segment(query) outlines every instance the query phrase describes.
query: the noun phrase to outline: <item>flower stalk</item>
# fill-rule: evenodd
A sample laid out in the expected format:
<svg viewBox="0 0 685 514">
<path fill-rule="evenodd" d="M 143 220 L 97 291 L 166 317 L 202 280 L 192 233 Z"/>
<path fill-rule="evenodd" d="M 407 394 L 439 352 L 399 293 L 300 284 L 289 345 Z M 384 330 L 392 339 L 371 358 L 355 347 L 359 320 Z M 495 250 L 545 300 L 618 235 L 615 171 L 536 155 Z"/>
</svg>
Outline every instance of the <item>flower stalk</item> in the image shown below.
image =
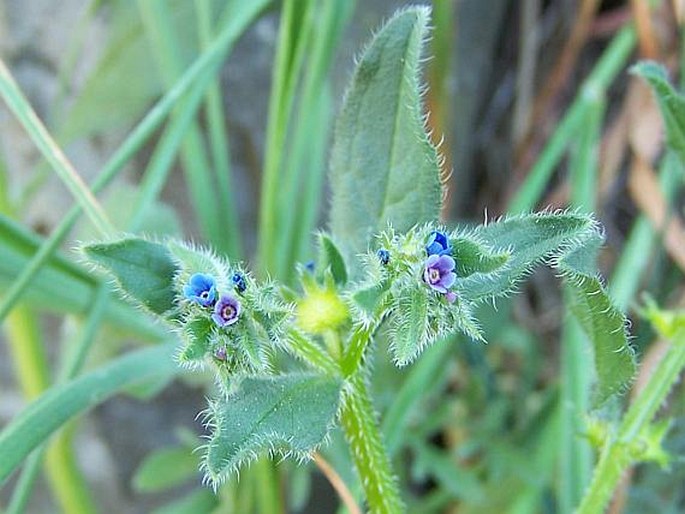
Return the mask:
<svg viewBox="0 0 685 514">
<path fill-rule="evenodd" d="M 602 513 L 623 474 L 630 466 L 644 456 L 635 451 L 636 444 L 642 438 L 657 410 L 663 402 L 685 366 L 685 329 L 680 329 L 673 337 L 671 346 L 655 370 L 646 386 L 626 413 L 615 437 L 609 439 L 606 443 L 594 472 L 592 481 L 578 509 L 577 514 Z"/>
<path fill-rule="evenodd" d="M 351 448 L 351 452 L 365 495 L 369 513 L 374 514 L 393 514 L 404 511 L 403 503 L 401 499 L 396 479 L 391 470 L 390 462 L 380 435 L 379 427 L 367 386 L 361 373 L 357 373 L 348 380 L 349 389 L 344 401 L 342 412 L 340 418 L 345 435 Z"/>
</svg>

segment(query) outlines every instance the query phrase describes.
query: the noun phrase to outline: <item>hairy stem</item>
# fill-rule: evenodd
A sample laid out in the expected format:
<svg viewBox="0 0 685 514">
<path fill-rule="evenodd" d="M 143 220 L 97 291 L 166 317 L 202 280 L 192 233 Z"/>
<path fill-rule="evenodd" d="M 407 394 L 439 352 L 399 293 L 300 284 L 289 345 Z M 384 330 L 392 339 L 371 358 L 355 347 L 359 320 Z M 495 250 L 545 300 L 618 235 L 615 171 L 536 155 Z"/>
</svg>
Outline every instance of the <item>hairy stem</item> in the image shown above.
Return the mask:
<svg viewBox="0 0 685 514">
<path fill-rule="evenodd" d="M 663 402 L 685 365 L 685 330 L 680 330 L 673 339 L 672 345 L 657 367 L 646 386 L 623 418 L 616 437 L 610 440 L 605 447 L 595 469 L 593 479 L 578 509 L 577 514 L 602 513 L 624 472 L 636 459 L 631 453 L 633 444 L 648 426 L 658 408 Z"/>
<path fill-rule="evenodd" d="M 361 374 L 357 373 L 350 378 L 348 383 L 349 389 L 346 397 L 341 415 L 341 421 L 346 438 L 350 446 L 352 455 L 365 495 L 369 512 L 373 514 L 393 514 L 405 511 L 403 505 L 396 480 L 390 466 L 390 462 L 382 442 L 376 415 L 374 411 L 368 389 Z"/>
</svg>

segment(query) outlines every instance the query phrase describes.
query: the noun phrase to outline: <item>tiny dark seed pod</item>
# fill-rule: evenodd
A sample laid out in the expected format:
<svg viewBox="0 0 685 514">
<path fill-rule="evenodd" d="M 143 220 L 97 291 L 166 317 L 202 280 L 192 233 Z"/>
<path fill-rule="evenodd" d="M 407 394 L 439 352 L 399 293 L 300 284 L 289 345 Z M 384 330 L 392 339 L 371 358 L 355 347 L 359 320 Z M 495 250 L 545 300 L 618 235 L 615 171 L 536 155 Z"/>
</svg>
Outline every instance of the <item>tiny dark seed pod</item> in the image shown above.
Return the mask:
<svg viewBox="0 0 685 514">
<path fill-rule="evenodd" d="M 232 275 L 231 279 L 237 291 L 240 293 L 244 292 L 246 290 L 247 286 L 244 275 L 237 272 Z"/>
</svg>

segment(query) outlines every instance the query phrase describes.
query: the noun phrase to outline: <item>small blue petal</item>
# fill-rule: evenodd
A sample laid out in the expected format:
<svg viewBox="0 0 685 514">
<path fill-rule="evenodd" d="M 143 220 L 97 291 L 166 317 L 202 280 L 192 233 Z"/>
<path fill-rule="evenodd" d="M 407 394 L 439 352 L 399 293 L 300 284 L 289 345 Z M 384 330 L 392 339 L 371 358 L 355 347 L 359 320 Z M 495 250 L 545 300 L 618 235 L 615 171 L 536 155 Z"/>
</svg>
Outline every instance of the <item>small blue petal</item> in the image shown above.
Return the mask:
<svg viewBox="0 0 685 514">
<path fill-rule="evenodd" d="M 216 287 L 214 278 L 210 275 L 200 273 L 196 273 L 190 277 L 189 282 L 183 289 L 183 291 L 185 298 L 204 307 L 209 307 L 214 305 L 216 298 Z"/>
<path fill-rule="evenodd" d="M 438 231 L 432 231 L 429 236 L 425 249 L 428 256 L 433 255 L 445 255 L 451 253 L 451 249 L 449 239 L 445 233 Z"/>
</svg>

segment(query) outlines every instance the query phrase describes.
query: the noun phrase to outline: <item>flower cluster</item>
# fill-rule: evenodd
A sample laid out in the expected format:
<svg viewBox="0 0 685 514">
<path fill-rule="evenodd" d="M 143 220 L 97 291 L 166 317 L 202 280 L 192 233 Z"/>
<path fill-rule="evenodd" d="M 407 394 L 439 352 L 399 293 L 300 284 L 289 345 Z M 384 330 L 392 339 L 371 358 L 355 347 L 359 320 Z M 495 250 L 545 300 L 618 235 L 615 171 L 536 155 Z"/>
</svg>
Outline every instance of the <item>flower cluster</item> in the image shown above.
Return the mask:
<svg viewBox="0 0 685 514">
<path fill-rule="evenodd" d="M 217 293 L 216 280 L 212 275 L 201 273 L 195 273 L 190 278 L 188 282 L 183 289 L 184 297 L 189 301 L 205 308 L 214 308 L 211 317 L 218 327 L 224 327 L 232 325 L 238 321 L 241 311 L 241 303 L 237 298 L 229 294 L 223 294 L 217 299 Z M 240 293 L 244 292 L 246 288 L 245 279 L 243 275 L 239 273 L 234 273 L 232 281 L 235 285 L 236 290 Z"/>
<path fill-rule="evenodd" d="M 459 290 L 469 266 L 471 253 L 464 247 L 465 241 L 461 234 L 451 233 L 433 225 L 417 226 L 405 233 L 399 233 L 390 228 L 378 235 L 374 251 L 365 256 L 366 280 L 347 296 L 354 323 L 363 326 L 370 326 L 382 319 L 387 319 L 392 351 L 397 365 L 404 365 L 412 361 L 422 349 L 444 335 L 459 330 L 475 340 L 482 340 L 482 333 L 473 316 L 471 302 L 461 297 Z"/>
<path fill-rule="evenodd" d="M 440 231 L 432 231 L 429 236 L 425 249 L 426 253 L 428 257 L 424 264 L 424 269 L 422 277 L 425 283 L 432 289 L 440 293 L 444 294 L 448 302 L 453 303 L 456 299 L 456 293 L 449 290 L 454 284 L 457 279 L 455 271 L 456 261 L 450 255 L 451 251 L 451 247 L 448 236 L 444 233 Z"/>
<path fill-rule="evenodd" d="M 176 304 L 178 308 L 175 323 L 182 344 L 177 354 L 178 363 L 191 368 L 203 367 L 210 363 L 217 375 L 219 384 L 228 386 L 234 376 L 268 374 L 270 370 L 270 355 L 275 347 L 285 345 L 287 322 L 291 319 L 294 306 L 284 302 L 277 286 L 272 282 L 258 283 L 239 265 L 233 264 L 205 249 L 174 241 L 169 243 L 169 250 L 176 263 L 178 271 L 175 278 Z"/>
</svg>

